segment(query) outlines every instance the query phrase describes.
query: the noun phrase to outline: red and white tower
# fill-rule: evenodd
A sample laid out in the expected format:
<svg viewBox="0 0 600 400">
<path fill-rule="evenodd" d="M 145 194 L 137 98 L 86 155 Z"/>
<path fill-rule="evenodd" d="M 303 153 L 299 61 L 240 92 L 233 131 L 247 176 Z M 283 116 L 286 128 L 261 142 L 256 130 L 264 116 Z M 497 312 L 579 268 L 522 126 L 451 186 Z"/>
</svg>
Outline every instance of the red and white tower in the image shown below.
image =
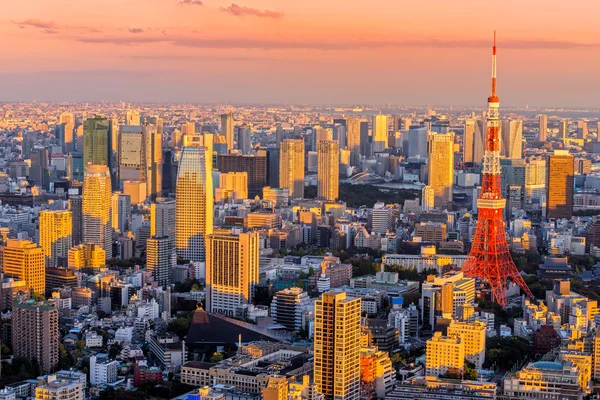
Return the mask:
<svg viewBox="0 0 600 400">
<path fill-rule="evenodd" d="M 508 249 L 505 230 L 504 211 L 507 200 L 502 198 L 501 191 L 500 143 L 499 124 L 499 98 L 496 92 L 496 35 L 494 31 L 494 40 L 492 64 L 492 90 L 488 100 L 487 131 L 483 164 L 481 193 L 477 201 L 478 215 L 476 230 L 468 260 L 461 269 L 467 277 L 478 278 L 487 281 L 491 288 L 494 300 L 502 306 L 506 306 L 506 285 L 509 278 L 519 285 L 526 295 L 533 297 L 512 259 Z"/>
</svg>

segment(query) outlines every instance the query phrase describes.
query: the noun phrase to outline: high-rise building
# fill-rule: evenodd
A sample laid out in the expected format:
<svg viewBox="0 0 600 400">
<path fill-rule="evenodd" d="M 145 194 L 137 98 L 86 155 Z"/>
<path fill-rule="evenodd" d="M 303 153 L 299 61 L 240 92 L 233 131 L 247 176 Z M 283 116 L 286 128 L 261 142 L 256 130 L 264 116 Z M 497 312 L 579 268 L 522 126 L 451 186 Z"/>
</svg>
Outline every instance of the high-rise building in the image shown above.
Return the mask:
<svg viewBox="0 0 600 400">
<path fill-rule="evenodd" d="M 318 167 L 317 171 L 318 181 L 318 198 L 327 201 L 333 201 L 337 200 L 339 193 L 339 145 L 337 141 L 331 140 L 322 140 L 318 142 Z"/>
<path fill-rule="evenodd" d="M 546 218 L 565 218 L 570 219 L 573 214 L 574 175 L 574 157 L 566 150 L 555 150 L 554 154 L 548 157 L 547 166 L 547 174 L 546 185 L 547 191 L 546 214 Z"/>
<path fill-rule="evenodd" d="M 75 246 L 83 242 L 83 197 L 80 195 L 69 195 L 69 210 L 72 214 L 72 241 Z"/>
<path fill-rule="evenodd" d="M 385 115 L 377 115 L 373 117 L 373 135 L 372 133 L 373 151 L 374 153 L 383 151 L 387 148 L 388 136 L 388 117 Z"/>
<path fill-rule="evenodd" d="M 46 260 L 46 266 L 52 268 L 60 266 L 66 266 L 67 259 L 69 250 L 72 246 L 72 231 L 73 225 L 71 212 L 62 210 L 52 211 L 41 211 L 39 215 L 39 243 L 44 252 Z"/>
<path fill-rule="evenodd" d="M 289 189 L 291 198 L 304 198 L 304 184 L 305 158 L 304 151 L 305 148 L 303 139 L 286 139 L 281 143 L 280 158 L 279 187 Z"/>
<path fill-rule="evenodd" d="M 221 135 L 225 135 L 227 146 L 227 150 L 230 151 L 234 149 L 234 124 L 233 113 L 229 111 L 229 113 L 221 115 L 221 125 L 220 129 Z"/>
<path fill-rule="evenodd" d="M 579 120 L 577 124 L 577 138 L 580 139 L 584 140 L 588 137 L 588 132 L 587 121 L 583 120 Z"/>
<path fill-rule="evenodd" d="M 369 122 L 365 121 L 360 121 L 360 141 L 361 155 L 368 158 L 372 156 L 372 148 L 371 137 L 369 131 Z"/>
<path fill-rule="evenodd" d="M 501 131 L 502 141 L 501 154 L 505 157 L 512 159 L 522 158 L 522 138 L 523 124 L 522 120 L 503 120 L 501 124 Z"/>
<path fill-rule="evenodd" d="M 444 133 L 446 134 L 434 133 L 429 134 L 429 155 L 428 160 L 429 174 L 429 186 L 434 190 L 434 204 L 435 208 L 451 210 L 453 205 L 454 160 L 454 133 Z"/>
<path fill-rule="evenodd" d="M 361 138 L 360 119 L 355 117 L 351 117 L 346 120 L 347 128 L 347 148 L 350 152 L 350 165 L 355 166 L 359 164 L 361 152 Z"/>
<path fill-rule="evenodd" d="M 108 167 L 109 173 L 112 173 L 112 144 L 111 127 L 107 118 L 96 114 L 95 116 L 84 121 L 83 128 L 84 147 L 83 152 L 83 163 L 85 169 L 89 164 L 104 165 Z"/>
<path fill-rule="evenodd" d="M 176 200 L 172 199 L 158 198 L 155 202 L 151 204 L 150 229 L 150 233 L 151 237 L 161 237 L 165 236 L 169 237 L 171 249 L 175 250 L 176 226 Z"/>
<path fill-rule="evenodd" d="M 434 209 L 435 207 L 435 193 L 434 189 L 430 186 L 427 185 L 422 188 L 421 205 L 421 211 L 429 211 Z"/>
<path fill-rule="evenodd" d="M 97 269 L 105 265 L 106 259 L 106 253 L 103 248 L 94 244 L 80 244 L 75 246 L 68 251 L 68 267 L 77 270 L 84 268 L 90 268 Z"/>
<path fill-rule="evenodd" d="M 231 172 L 229 173 L 222 173 L 220 176 L 220 182 L 219 189 L 224 190 L 231 192 L 235 192 L 237 199 L 248 199 L 248 176 L 247 172 Z"/>
<path fill-rule="evenodd" d="M 243 155 L 249 154 L 251 149 L 251 128 L 246 125 L 242 125 L 244 126 L 239 127 L 238 134 L 238 145 L 239 149 Z"/>
<path fill-rule="evenodd" d="M 249 198 L 254 198 L 257 196 L 261 196 L 263 187 L 268 186 L 267 165 L 267 156 L 265 151 L 259 151 L 257 155 L 241 155 L 237 154 L 225 155 L 217 155 L 217 168 L 221 173 L 238 172 L 247 172 L 248 176 L 248 194 Z"/>
<path fill-rule="evenodd" d="M 158 125 L 146 124 L 143 127 L 145 146 L 145 166 L 146 170 L 145 177 L 147 195 L 152 197 L 154 200 L 162 191 L 162 178 L 163 152 L 162 134 L 158 129 Z"/>
<path fill-rule="evenodd" d="M 434 333 L 433 337 L 426 342 L 426 376 L 433 376 L 437 377 L 449 373 L 460 374 L 464 368 L 465 352 L 464 344 L 459 336 L 455 335 L 451 336 L 444 336 L 439 331 Z"/>
<path fill-rule="evenodd" d="M 278 291 L 273 298 L 270 308 L 271 316 L 273 317 L 273 321 L 284 326 L 291 331 L 299 332 L 302 328 L 303 315 L 308 309 L 310 301 L 307 293 L 300 288 L 292 287 L 293 288 Z"/>
<path fill-rule="evenodd" d="M 25 281 L 28 288 L 37 294 L 45 294 L 45 260 L 42 248 L 28 240 L 16 239 L 9 239 L 6 244 L 2 252 L 3 270 L 4 276 L 16 278 Z"/>
<path fill-rule="evenodd" d="M 459 336 L 464 346 L 464 355 L 467 360 L 475 364 L 475 369 L 479 370 L 483 368 L 483 362 L 485 361 L 486 329 L 487 327 L 485 323 L 478 321 L 473 323 L 459 322 L 452 320 L 447 330 L 448 336 Z"/>
<path fill-rule="evenodd" d="M 161 237 L 152 237 L 146 241 L 146 248 L 147 270 L 151 272 L 158 285 L 164 288 L 169 286 L 171 282 L 171 270 L 173 263 L 172 251 L 170 238 L 166 235 Z"/>
<path fill-rule="evenodd" d="M 276 148 L 278 148 L 279 149 L 284 137 L 284 130 L 282 126 L 281 125 L 277 125 L 276 128 L 276 134 L 275 132 L 276 138 L 275 142 L 276 144 Z"/>
<path fill-rule="evenodd" d="M 112 258 L 112 214 L 111 210 L 112 200 L 112 196 L 110 174 L 107 166 L 103 165 L 96 165 L 92 164 L 87 166 L 84 180 L 82 206 L 83 218 L 83 242 L 87 244 L 95 244 L 102 247 L 105 251 L 108 258 Z"/>
<path fill-rule="evenodd" d="M 204 134 L 204 144 L 184 147 L 179 165 L 176 189 L 176 245 L 177 255 L 185 260 L 205 262 L 205 247 L 206 239 L 213 229 L 213 206 L 214 202 L 213 193 L 212 168 L 212 134 Z"/>
<path fill-rule="evenodd" d="M 345 292 L 339 291 L 330 291 L 323 294 L 321 298 L 315 302 L 314 357 L 314 380 L 319 392 L 328 400 L 355 400 L 360 398 L 360 366 L 361 298 L 348 299 Z"/>
<path fill-rule="evenodd" d="M 141 182 L 145 181 L 146 175 L 145 143 L 144 136 L 143 127 L 139 125 L 132 126 L 128 125 L 122 125 L 119 130 L 117 150 L 117 167 L 118 179 L 121 181 L 137 181 Z"/>
<path fill-rule="evenodd" d="M 371 229 L 372 233 L 384 234 L 391 228 L 392 216 L 392 212 L 391 208 L 387 206 L 382 202 L 379 202 L 374 205 L 372 212 L 372 220 Z"/>
<path fill-rule="evenodd" d="M 119 192 L 112 193 L 112 205 L 111 209 L 112 215 L 111 219 L 113 229 L 117 232 L 123 234 L 130 230 L 131 220 L 131 199 L 130 195 L 123 194 Z"/>
<path fill-rule="evenodd" d="M 206 305 L 207 311 L 231 315 L 235 313 L 236 307 L 252 302 L 255 286 L 258 282 L 259 266 L 259 246 L 260 237 L 258 232 L 250 232 L 248 233 L 222 233 L 209 235 L 207 243 L 206 272 Z"/>
<path fill-rule="evenodd" d="M 547 128 L 548 119 L 547 115 L 541 114 L 539 116 L 539 135 L 538 137 L 539 141 L 545 142 L 547 137 L 547 132 L 548 126 Z"/>
<path fill-rule="evenodd" d="M 466 120 L 464 126 L 464 131 L 462 145 L 462 159 L 464 163 L 473 163 L 474 159 L 473 155 L 475 134 L 475 120 Z"/>
<path fill-rule="evenodd" d="M 125 120 L 126 125 L 133 126 L 137 126 L 141 125 L 141 119 L 139 110 L 131 109 L 127 111 L 126 116 L 126 122 Z"/>
<path fill-rule="evenodd" d="M 36 301 L 31 299 L 20 303 L 15 301 L 12 308 L 12 347 L 14 356 L 30 359 L 37 359 L 43 371 L 52 371 L 57 366 L 59 359 L 59 346 L 58 313 L 56 306 L 53 302 L 43 301 Z"/>
<path fill-rule="evenodd" d="M 568 121 L 564 120 L 560 120 L 562 121 L 559 121 L 559 129 L 558 138 L 563 141 L 568 138 Z"/>
</svg>

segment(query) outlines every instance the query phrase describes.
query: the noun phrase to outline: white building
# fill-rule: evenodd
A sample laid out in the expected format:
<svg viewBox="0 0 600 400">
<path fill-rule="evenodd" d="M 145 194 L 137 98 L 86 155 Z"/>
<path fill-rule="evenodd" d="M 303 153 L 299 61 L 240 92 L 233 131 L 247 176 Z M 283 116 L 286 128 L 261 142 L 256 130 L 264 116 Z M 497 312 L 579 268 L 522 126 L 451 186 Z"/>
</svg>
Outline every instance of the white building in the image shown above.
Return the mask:
<svg viewBox="0 0 600 400">
<path fill-rule="evenodd" d="M 86 347 L 90 348 L 101 347 L 103 346 L 103 337 L 95 332 L 90 332 L 86 334 L 85 343 L 86 343 Z"/>
<path fill-rule="evenodd" d="M 114 340 L 116 342 L 121 342 L 126 341 L 131 342 L 133 335 L 133 327 L 123 327 L 116 330 Z"/>
<path fill-rule="evenodd" d="M 117 375 L 120 363 L 115 360 L 111 360 L 107 357 L 102 358 L 98 359 L 95 355 L 90 358 L 90 381 L 91 385 L 96 385 L 109 384 L 115 382 L 117 379 Z"/>
<path fill-rule="evenodd" d="M 374 205 L 372 212 L 372 226 L 371 233 L 383 234 L 391 228 L 392 216 L 391 212 L 391 208 L 386 206 L 383 202 L 379 202 Z"/>
</svg>

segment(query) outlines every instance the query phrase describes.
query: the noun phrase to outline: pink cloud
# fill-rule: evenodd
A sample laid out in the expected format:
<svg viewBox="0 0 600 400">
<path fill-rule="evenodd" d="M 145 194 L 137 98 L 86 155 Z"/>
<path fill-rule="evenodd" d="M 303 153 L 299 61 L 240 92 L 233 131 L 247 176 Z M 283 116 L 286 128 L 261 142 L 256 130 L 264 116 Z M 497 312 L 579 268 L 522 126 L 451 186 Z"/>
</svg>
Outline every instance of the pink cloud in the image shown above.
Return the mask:
<svg viewBox="0 0 600 400">
<path fill-rule="evenodd" d="M 247 16 L 253 16 L 265 18 L 279 19 L 285 16 L 283 12 L 267 10 L 262 10 L 241 6 L 233 3 L 228 7 L 221 7 L 221 11 L 229 13 L 233 15 L 242 17 Z"/>
</svg>

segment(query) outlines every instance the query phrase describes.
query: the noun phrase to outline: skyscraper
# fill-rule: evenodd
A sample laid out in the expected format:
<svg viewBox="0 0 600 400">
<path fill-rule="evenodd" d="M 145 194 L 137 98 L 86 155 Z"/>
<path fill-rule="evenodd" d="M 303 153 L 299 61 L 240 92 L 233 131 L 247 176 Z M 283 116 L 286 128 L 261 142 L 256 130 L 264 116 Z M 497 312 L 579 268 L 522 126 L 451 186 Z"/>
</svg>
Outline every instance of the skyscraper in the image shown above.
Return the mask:
<svg viewBox="0 0 600 400">
<path fill-rule="evenodd" d="M 352 117 L 346 120 L 347 126 L 347 149 L 351 152 L 350 159 L 350 165 L 355 166 L 359 164 L 361 152 L 360 118 Z"/>
<path fill-rule="evenodd" d="M 539 141 L 545 142 L 547 137 L 547 127 L 548 119 L 547 115 L 541 114 L 539 116 Z"/>
<path fill-rule="evenodd" d="M 72 217 L 72 212 L 60 210 L 58 211 L 41 211 L 39 215 L 39 243 L 44 252 L 46 260 L 46 266 L 51 268 L 67 265 L 68 252 L 72 246 L 72 230 L 73 226 Z"/>
<path fill-rule="evenodd" d="M 429 186 L 434 190 L 434 204 L 435 208 L 451 210 L 453 201 L 454 163 L 454 133 L 450 132 L 445 134 L 435 133 L 430 133 L 429 138 L 429 155 L 428 160 L 429 174 Z"/>
<path fill-rule="evenodd" d="M 386 115 L 377 115 L 373 117 L 373 135 L 372 133 L 373 151 L 374 153 L 383 151 L 386 149 L 388 140 L 388 119 Z"/>
<path fill-rule="evenodd" d="M 339 145 L 337 141 L 331 140 L 320 140 L 317 145 L 318 159 L 318 168 L 317 172 L 318 178 L 318 198 L 327 201 L 334 201 L 338 198 L 339 192 Z"/>
<path fill-rule="evenodd" d="M 588 132 L 587 121 L 583 120 L 579 120 L 577 126 L 577 138 L 585 140 L 587 138 Z"/>
<path fill-rule="evenodd" d="M 176 225 L 176 200 L 162 198 L 158 198 L 155 202 L 151 204 L 150 231 L 151 237 L 162 237 L 166 236 L 169 237 L 171 249 L 175 251 Z"/>
<path fill-rule="evenodd" d="M 475 127 L 473 147 L 473 162 L 482 166 L 486 143 L 486 130 L 487 132 L 486 121 L 483 119 L 479 119 L 475 121 Z"/>
<path fill-rule="evenodd" d="M 4 276 L 9 277 L 17 278 L 26 282 L 28 288 L 37 294 L 45 294 L 45 260 L 42 248 L 27 240 L 17 239 L 9 239 L 4 248 L 2 254 Z"/>
<path fill-rule="evenodd" d="M 523 122 L 520 120 L 503 120 L 501 124 L 502 143 L 501 152 L 503 156 L 511 159 L 522 158 L 522 138 Z"/>
<path fill-rule="evenodd" d="M 246 125 L 242 125 L 244 126 L 239 127 L 238 134 L 238 146 L 242 154 L 245 155 L 249 154 L 251 149 L 251 129 Z"/>
<path fill-rule="evenodd" d="M 423 186 L 422 190 L 421 203 L 421 211 L 430 211 L 434 209 L 435 207 L 435 193 L 434 189 L 430 186 L 426 185 L 427 186 Z"/>
<path fill-rule="evenodd" d="M 571 218 L 573 214 L 574 175 L 574 157 L 566 150 L 555 150 L 553 155 L 548 156 L 547 169 L 547 176 L 546 185 L 547 191 L 546 214 L 546 218 Z"/>
<path fill-rule="evenodd" d="M 226 138 L 227 147 L 228 151 L 234 150 L 234 124 L 233 113 L 229 111 L 229 113 L 221 115 L 221 126 L 220 131 L 222 136 L 223 134 Z"/>
<path fill-rule="evenodd" d="M 568 138 L 568 121 L 564 120 L 560 120 L 562 121 L 559 121 L 559 131 L 558 138 L 563 141 Z"/>
<path fill-rule="evenodd" d="M 330 291 L 323 294 L 321 298 L 315 302 L 314 365 L 314 380 L 319 392 L 328 400 L 355 400 L 360 398 L 360 336 L 361 298 L 348 299 L 345 292 L 339 291 Z"/>
<path fill-rule="evenodd" d="M 282 143 L 280 151 L 280 177 L 279 188 L 286 188 L 290 190 L 290 197 L 295 198 L 304 198 L 304 173 L 305 169 L 304 146 L 304 141 L 301 139 L 285 139 Z"/>
<path fill-rule="evenodd" d="M 362 155 L 368 158 L 372 156 L 372 147 L 370 142 L 372 137 L 369 134 L 369 122 L 365 121 L 360 121 L 360 150 Z"/>
<path fill-rule="evenodd" d="M 220 178 L 220 182 L 219 189 L 231 192 L 236 192 L 237 198 L 240 199 L 248 199 L 248 174 L 245 172 L 231 172 L 229 173 L 221 173 Z"/>
<path fill-rule="evenodd" d="M 171 268 L 173 264 L 172 249 L 171 250 L 170 238 L 167 236 L 156 237 L 156 236 L 146 240 L 146 250 L 147 270 L 151 272 L 158 285 L 164 288 L 171 284 Z"/>
<path fill-rule="evenodd" d="M 111 207 L 112 203 L 111 198 L 112 196 L 110 174 L 107 166 L 103 165 L 96 165 L 92 164 L 87 166 L 84 180 L 82 205 L 83 219 L 83 241 L 87 244 L 95 244 L 101 247 L 105 250 L 107 258 L 112 258 L 112 222 Z"/>
<path fill-rule="evenodd" d="M 475 130 L 475 120 L 466 120 L 464 126 L 464 130 L 462 146 L 463 146 L 462 151 L 463 156 L 461 160 L 465 163 L 474 163 L 474 156 L 473 152 L 474 148 Z"/>
<path fill-rule="evenodd" d="M 112 141 L 110 125 L 108 119 L 100 115 L 97 115 L 84 121 L 83 128 L 84 146 L 83 157 L 84 169 L 90 164 L 103 165 L 108 167 L 109 173 L 112 173 Z"/>
<path fill-rule="evenodd" d="M 261 196 L 263 187 L 268 186 L 267 165 L 267 156 L 265 151 L 260 151 L 255 155 L 244 155 L 234 154 L 217 156 L 217 168 L 221 173 L 238 172 L 247 172 L 248 176 L 248 194 L 249 198 L 254 198 L 257 196 Z"/>
<path fill-rule="evenodd" d="M 116 192 L 112 194 L 112 201 L 111 210 L 112 214 L 111 219 L 113 229 L 117 232 L 124 234 L 130 230 L 131 220 L 131 199 L 130 195 L 119 193 L 121 192 Z"/>
<path fill-rule="evenodd" d="M 202 144 L 184 147 L 182 153 L 178 171 L 176 190 L 176 245 L 177 255 L 185 260 L 205 262 L 205 245 L 207 236 L 213 231 L 213 206 L 214 202 L 213 193 L 212 166 L 212 134 L 204 134 Z"/>
<path fill-rule="evenodd" d="M 124 125 L 119 128 L 117 152 L 117 173 L 119 181 L 136 181 L 140 182 L 145 181 L 146 170 L 145 167 L 145 144 L 143 131 L 143 127 L 138 125 L 134 126 Z"/>
<path fill-rule="evenodd" d="M 162 166 L 163 162 L 162 155 L 162 135 L 158 130 L 157 125 L 145 124 L 143 128 L 145 144 L 145 166 L 146 170 L 145 177 L 147 195 L 153 199 L 161 193 L 162 189 Z"/>
<path fill-rule="evenodd" d="M 72 239 L 73 245 L 77 245 L 83 242 L 83 204 L 81 195 L 69 195 L 69 210 L 72 214 Z"/>
<path fill-rule="evenodd" d="M 131 109 L 127 111 L 126 116 L 126 125 L 133 126 L 137 126 L 141 125 L 141 119 L 139 110 Z"/>
<path fill-rule="evenodd" d="M 251 303 L 254 293 L 254 287 L 258 283 L 259 265 L 260 238 L 258 232 L 251 232 L 247 233 L 222 233 L 209 235 L 207 243 L 206 272 L 206 305 L 207 311 L 233 315 L 237 306 Z"/>
<path fill-rule="evenodd" d="M 14 302 L 12 309 L 12 348 L 15 357 L 21 357 L 29 359 L 36 359 L 39 363 L 44 372 L 52 372 L 57 365 L 59 360 L 59 346 L 58 311 L 56 306 L 53 302 L 45 301 L 36 301 L 32 299 L 20 303 Z"/>
<path fill-rule="evenodd" d="M 281 125 L 277 125 L 276 128 L 276 138 L 275 142 L 276 144 L 276 148 L 278 148 L 279 149 L 284 136 L 284 130 L 282 126 Z"/>
</svg>

